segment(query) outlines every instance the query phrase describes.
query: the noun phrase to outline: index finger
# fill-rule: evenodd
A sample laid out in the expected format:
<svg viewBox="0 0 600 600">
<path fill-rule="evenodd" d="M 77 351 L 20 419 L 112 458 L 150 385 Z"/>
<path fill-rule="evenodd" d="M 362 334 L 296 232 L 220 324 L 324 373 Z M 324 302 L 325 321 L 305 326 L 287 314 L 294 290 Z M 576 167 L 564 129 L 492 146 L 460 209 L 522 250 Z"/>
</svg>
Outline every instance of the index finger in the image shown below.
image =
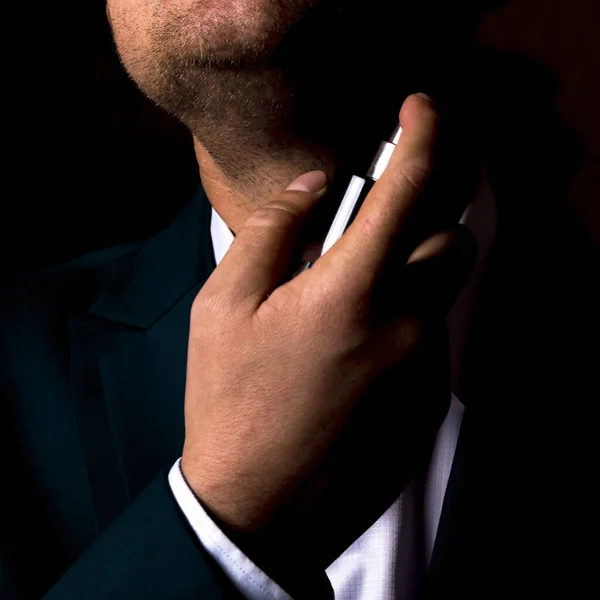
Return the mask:
<svg viewBox="0 0 600 600">
<path fill-rule="evenodd" d="M 400 122 L 402 134 L 385 170 L 368 194 L 354 220 L 342 236 L 314 265 L 310 271 L 334 273 L 336 284 L 355 294 L 365 294 L 371 289 L 395 242 L 396 237 L 422 192 L 430 174 L 438 125 L 438 116 L 430 99 L 413 94 L 406 99 L 400 112 Z"/>
</svg>

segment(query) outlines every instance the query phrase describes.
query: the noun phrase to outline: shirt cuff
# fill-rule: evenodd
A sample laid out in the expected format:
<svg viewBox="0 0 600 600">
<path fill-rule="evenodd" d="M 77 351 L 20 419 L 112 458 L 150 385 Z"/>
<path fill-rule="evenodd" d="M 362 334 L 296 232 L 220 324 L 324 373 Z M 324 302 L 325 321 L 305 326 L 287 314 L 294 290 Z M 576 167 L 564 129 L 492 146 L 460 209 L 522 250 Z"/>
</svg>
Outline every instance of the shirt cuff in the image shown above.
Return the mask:
<svg viewBox="0 0 600 600">
<path fill-rule="evenodd" d="M 179 459 L 170 470 L 168 478 L 170 486 L 176 501 L 200 542 L 244 597 L 250 600 L 294 600 L 280 586 L 271 579 L 231 542 L 208 515 L 189 487 L 182 474 Z"/>
</svg>

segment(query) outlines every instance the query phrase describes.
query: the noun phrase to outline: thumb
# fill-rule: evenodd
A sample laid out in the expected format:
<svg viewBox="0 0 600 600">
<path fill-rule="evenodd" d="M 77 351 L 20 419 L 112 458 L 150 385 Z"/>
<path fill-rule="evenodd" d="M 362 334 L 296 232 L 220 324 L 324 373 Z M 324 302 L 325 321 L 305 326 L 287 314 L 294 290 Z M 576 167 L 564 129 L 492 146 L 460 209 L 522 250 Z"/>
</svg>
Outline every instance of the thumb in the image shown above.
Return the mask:
<svg viewBox="0 0 600 600">
<path fill-rule="evenodd" d="M 230 248 L 211 277 L 204 286 L 209 294 L 222 294 L 231 300 L 234 306 L 244 302 L 254 311 L 282 280 L 291 267 L 290 262 L 295 253 L 301 227 L 317 202 L 327 192 L 327 175 L 322 171 L 311 171 L 300 176 L 296 179 L 272 201 L 253 210 L 238 232 Z"/>
</svg>

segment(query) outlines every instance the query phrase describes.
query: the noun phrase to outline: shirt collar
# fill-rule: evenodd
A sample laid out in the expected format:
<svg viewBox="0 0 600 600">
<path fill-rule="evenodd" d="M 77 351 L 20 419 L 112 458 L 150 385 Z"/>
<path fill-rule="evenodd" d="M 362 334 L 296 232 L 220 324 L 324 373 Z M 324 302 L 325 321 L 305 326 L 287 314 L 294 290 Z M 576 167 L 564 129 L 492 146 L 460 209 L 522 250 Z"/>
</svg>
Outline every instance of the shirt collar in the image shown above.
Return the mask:
<svg viewBox="0 0 600 600">
<path fill-rule="evenodd" d="M 495 238 L 497 221 L 493 194 L 487 176 L 484 171 L 477 197 L 469 205 L 463 214 L 460 223 L 469 228 L 477 240 L 479 250 L 478 265 L 483 263 Z M 216 265 L 220 262 L 234 240 L 234 235 L 213 207 L 211 214 L 211 234 Z"/>
<path fill-rule="evenodd" d="M 481 268 L 496 236 L 497 219 L 493 194 L 487 176 L 484 171 L 478 194 L 463 213 L 460 223 L 469 228 L 477 241 L 479 251 L 476 272 Z M 211 214 L 211 224 L 210 228 L 216 265 L 220 262 L 234 240 L 234 235 L 213 207 Z"/>
<path fill-rule="evenodd" d="M 211 235 L 215 261 L 218 266 L 221 260 L 228 250 L 234 239 L 234 234 L 219 215 L 213 207 L 211 214 Z"/>
</svg>

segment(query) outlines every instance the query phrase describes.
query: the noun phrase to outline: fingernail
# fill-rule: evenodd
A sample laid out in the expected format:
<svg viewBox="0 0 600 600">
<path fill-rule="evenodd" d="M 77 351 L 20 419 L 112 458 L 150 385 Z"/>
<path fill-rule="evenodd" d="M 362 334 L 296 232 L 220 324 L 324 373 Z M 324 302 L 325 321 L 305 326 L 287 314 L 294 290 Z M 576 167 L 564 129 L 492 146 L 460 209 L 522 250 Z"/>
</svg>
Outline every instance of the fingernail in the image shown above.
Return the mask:
<svg viewBox="0 0 600 600">
<path fill-rule="evenodd" d="M 327 176 L 322 170 L 315 170 L 304 174 L 295 179 L 286 189 L 286 191 L 318 192 L 325 188 L 327 184 Z"/>
<path fill-rule="evenodd" d="M 430 96 L 425 93 L 421 92 L 420 92 L 415 95 L 430 102 L 432 102 L 432 98 Z"/>
</svg>

